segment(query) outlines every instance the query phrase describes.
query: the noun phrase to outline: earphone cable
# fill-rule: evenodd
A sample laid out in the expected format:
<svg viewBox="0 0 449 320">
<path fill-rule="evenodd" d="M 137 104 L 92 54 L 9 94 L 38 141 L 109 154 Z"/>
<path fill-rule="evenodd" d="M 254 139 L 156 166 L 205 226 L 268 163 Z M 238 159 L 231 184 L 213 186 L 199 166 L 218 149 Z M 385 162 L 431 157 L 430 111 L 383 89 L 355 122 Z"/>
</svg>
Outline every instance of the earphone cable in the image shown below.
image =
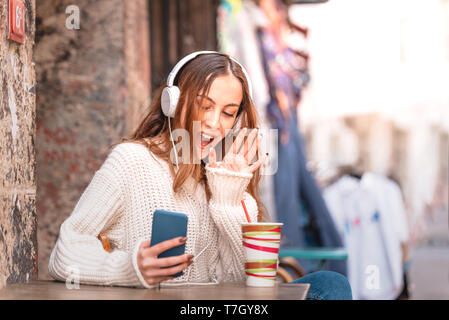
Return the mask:
<svg viewBox="0 0 449 320">
<path fill-rule="evenodd" d="M 175 153 L 176 165 L 178 170 L 179 170 L 178 157 L 178 155 L 176 147 L 174 143 L 174 140 L 172 134 L 171 126 L 170 117 L 168 117 L 168 121 L 169 125 L 170 135 L 173 147 Z"/>
</svg>

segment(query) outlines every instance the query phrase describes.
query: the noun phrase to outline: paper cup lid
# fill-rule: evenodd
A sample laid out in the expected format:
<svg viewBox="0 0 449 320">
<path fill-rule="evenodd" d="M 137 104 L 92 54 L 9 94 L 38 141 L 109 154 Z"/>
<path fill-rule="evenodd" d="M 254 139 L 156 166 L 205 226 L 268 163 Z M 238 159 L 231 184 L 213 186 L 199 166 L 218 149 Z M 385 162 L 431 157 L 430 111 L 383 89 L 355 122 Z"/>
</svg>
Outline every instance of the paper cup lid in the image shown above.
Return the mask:
<svg viewBox="0 0 449 320">
<path fill-rule="evenodd" d="M 247 223 L 249 222 L 244 222 L 240 224 L 243 225 L 278 225 L 282 226 L 283 224 L 284 223 L 274 222 L 255 222 Z"/>
</svg>

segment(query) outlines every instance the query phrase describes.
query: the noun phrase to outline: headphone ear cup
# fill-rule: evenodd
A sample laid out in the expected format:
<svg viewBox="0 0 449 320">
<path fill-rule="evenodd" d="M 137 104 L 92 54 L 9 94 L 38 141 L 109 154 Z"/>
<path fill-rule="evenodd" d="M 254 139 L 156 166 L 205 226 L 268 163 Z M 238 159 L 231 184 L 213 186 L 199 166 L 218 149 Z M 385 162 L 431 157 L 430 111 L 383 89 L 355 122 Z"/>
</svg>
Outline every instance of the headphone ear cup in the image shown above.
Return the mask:
<svg viewBox="0 0 449 320">
<path fill-rule="evenodd" d="M 180 89 L 176 86 L 172 86 L 170 87 L 165 87 L 163 90 L 161 98 L 161 105 L 163 113 L 168 117 L 169 117 L 173 118 L 175 114 L 180 94 Z"/>
</svg>

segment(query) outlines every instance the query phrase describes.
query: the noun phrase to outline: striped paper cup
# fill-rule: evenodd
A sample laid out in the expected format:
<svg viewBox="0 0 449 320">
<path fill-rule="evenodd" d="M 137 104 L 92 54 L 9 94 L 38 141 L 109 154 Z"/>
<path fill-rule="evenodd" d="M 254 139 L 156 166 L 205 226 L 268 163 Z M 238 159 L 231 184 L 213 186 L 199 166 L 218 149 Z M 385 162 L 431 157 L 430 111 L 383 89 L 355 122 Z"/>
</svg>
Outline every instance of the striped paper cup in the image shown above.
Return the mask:
<svg viewBox="0 0 449 320">
<path fill-rule="evenodd" d="M 282 223 L 269 223 L 242 223 L 242 237 L 244 249 L 246 257 L 245 265 L 246 281 L 246 285 L 251 286 L 270 287 L 275 285 L 278 261 L 278 256 L 280 244 Z"/>
</svg>

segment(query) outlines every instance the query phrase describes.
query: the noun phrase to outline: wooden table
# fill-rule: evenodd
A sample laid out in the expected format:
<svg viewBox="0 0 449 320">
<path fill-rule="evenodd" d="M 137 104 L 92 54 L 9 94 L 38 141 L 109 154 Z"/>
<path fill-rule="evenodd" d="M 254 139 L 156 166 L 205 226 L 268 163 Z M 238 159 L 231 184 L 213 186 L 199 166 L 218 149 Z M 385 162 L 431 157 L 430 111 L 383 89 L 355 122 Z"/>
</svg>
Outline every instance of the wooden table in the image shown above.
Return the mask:
<svg viewBox="0 0 449 320">
<path fill-rule="evenodd" d="M 41 281 L 34 281 L 24 284 L 14 284 L 8 285 L 0 290 L 0 300 L 116 300 L 304 300 L 309 289 L 310 284 L 297 284 L 277 283 L 274 287 L 268 288 L 247 287 L 244 283 L 224 283 L 215 285 L 189 286 L 183 286 L 155 289 L 143 289 L 120 287 L 112 287 L 85 285 L 81 284 L 79 289 L 67 289 L 65 282 L 49 281 L 39 280 Z"/>
</svg>

